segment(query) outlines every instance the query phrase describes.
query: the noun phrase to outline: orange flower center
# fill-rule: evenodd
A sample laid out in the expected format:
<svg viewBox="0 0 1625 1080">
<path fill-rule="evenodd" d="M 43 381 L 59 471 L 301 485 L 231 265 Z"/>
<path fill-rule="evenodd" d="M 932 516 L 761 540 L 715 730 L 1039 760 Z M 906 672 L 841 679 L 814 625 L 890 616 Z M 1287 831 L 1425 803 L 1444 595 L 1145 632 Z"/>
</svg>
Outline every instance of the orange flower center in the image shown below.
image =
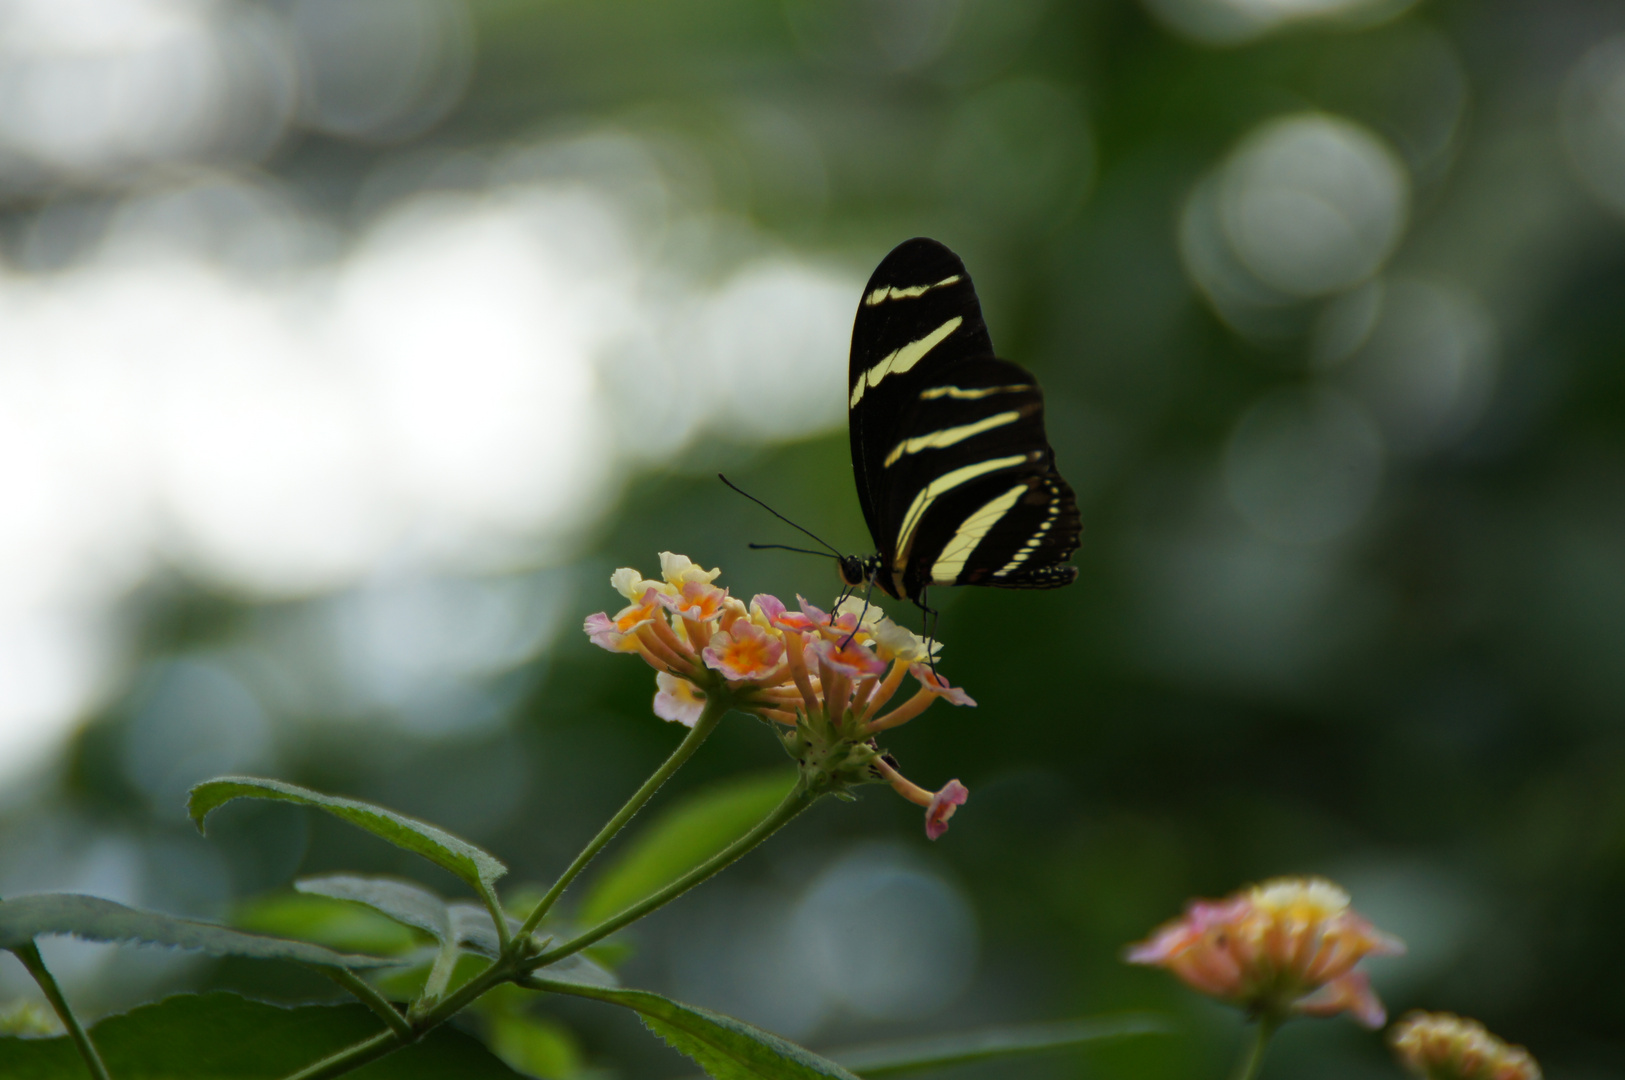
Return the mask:
<svg viewBox="0 0 1625 1080">
<path fill-rule="evenodd" d="M 733 639 L 723 652 L 723 658 L 728 666 L 737 671 L 757 673 L 765 672 L 772 666 L 768 654 L 769 638 L 742 637 Z"/>
<path fill-rule="evenodd" d="M 703 583 L 694 582 L 684 586 L 682 592 L 685 608 L 697 608 L 698 614 L 689 616 L 701 621 L 709 620 L 718 617 L 725 594 L 722 590 L 713 588 Z"/>
<path fill-rule="evenodd" d="M 615 625 L 617 630 L 624 633 L 633 627 L 653 617 L 653 613 L 658 605 L 654 603 L 643 605 L 635 605 L 629 608 L 620 616 L 616 620 Z"/>
</svg>

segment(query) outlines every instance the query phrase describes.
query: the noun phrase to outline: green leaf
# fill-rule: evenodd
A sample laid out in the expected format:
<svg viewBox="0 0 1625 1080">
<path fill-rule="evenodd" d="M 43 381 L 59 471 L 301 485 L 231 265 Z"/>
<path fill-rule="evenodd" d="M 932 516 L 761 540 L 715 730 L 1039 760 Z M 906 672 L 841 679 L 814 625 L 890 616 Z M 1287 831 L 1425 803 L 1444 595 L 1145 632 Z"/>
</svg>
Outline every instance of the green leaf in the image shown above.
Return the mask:
<svg viewBox="0 0 1625 1080">
<path fill-rule="evenodd" d="M 420 855 L 458 876 L 495 908 L 499 909 L 494 882 L 507 872 L 506 866 L 489 853 L 439 828 L 370 803 L 323 794 L 288 783 L 262 778 L 228 776 L 206 781 L 192 788 L 187 810 L 201 832 L 208 813 L 235 798 L 255 798 L 290 802 L 324 811 L 368 831 L 397 846 Z"/>
<path fill-rule="evenodd" d="M 582 953 L 576 953 L 561 959 L 538 971 L 535 977 L 548 981 L 591 987 L 618 987 L 619 981 L 614 972 Z M 526 985 L 525 980 L 521 980 L 521 985 Z"/>
<path fill-rule="evenodd" d="M 424 996 L 428 988 L 428 981 L 437 963 L 446 955 L 443 948 L 427 947 L 410 955 L 411 966 L 385 970 L 370 980 L 379 991 L 391 1000 L 411 1002 Z M 488 966 L 487 962 L 471 953 L 459 952 L 447 986 L 455 988 Z"/>
<path fill-rule="evenodd" d="M 468 946 L 494 960 L 502 949 L 490 912 L 480 905 L 462 901 L 449 905 L 434 892 L 407 881 L 386 877 L 345 874 L 338 874 L 302 879 L 294 884 L 299 891 L 365 905 L 399 922 L 430 934 L 438 944 L 438 951 L 421 991 L 426 1000 L 442 998 L 458 967 L 462 947 Z"/>
<path fill-rule="evenodd" d="M 1173 1027 L 1163 1018 L 1146 1014 L 1128 1014 L 1050 1023 L 994 1028 L 958 1034 L 909 1040 L 829 1053 L 840 1064 L 870 1080 L 1002 1057 L 1072 1048 L 1098 1042 L 1143 1035 L 1170 1033 Z"/>
<path fill-rule="evenodd" d="M 486 1041 L 493 1052 L 510 1066 L 523 1074 L 543 1080 L 568 1080 L 584 1071 L 584 1062 L 578 1044 L 568 1029 L 552 1021 L 521 1014 L 513 1014 L 488 1019 Z"/>
<path fill-rule="evenodd" d="M 628 940 L 611 938 L 599 942 L 583 950 L 580 955 L 589 957 L 607 969 L 614 970 L 624 965 L 635 953 L 635 948 Z"/>
<path fill-rule="evenodd" d="M 414 883 L 390 877 L 344 874 L 331 874 L 295 880 L 294 888 L 301 893 L 363 904 L 404 925 L 423 931 L 439 942 L 446 942 L 452 933 L 451 916 L 446 902 L 435 893 Z M 490 926 L 490 916 L 481 910 Z"/>
<path fill-rule="evenodd" d="M 0 902 L 0 948 L 13 949 L 27 944 L 39 935 L 69 934 L 90 940 L 106 942 L 138 942 L 205 951 L 214 954 L 264 959 L 283 959 L 324 966 L 359 968 L 395 965 L 394 959 L 339 953 L 316 944 L 247 933 L 231 928 L 132 908 L 102 898 L 72 894 L 38 894 Z"/>
<path fill-rule="evenodd" d="M 413 949 L 421 940 L 417 933 L 372 909 L 319 896 L 279 893 L 251 899 L 235 907 L 230 922 L 238 928 L 252 932 L 316 942 L 338 950 L 394 955 Z"/>
<path fill-rule="evenodd" d="M 639 833 L 622 854 L 595 878 L 581 905 L 577 921 L 588 927 L 616 914 L 664 886 L 717 853 L 755 825 L 781 802 L 795 781 L 795 775 L 775 770 L 714 785 L 676 804 Z"/>
<path fill-rule="evenodd" d="M 860 1080 L 845 1068 L 781 1038 L 730 1017 L 678 1003 L 651 992 L 590 987 L 538 977 L 528 981 L 533 987 L 608 1002 L 636 1011 L 648 1029 L 694 1061 L 716 1080 Z"/>
<path fill-rule="evenodd" d="M 285 1007 L 252 1001 L 231 993 L 214 992 L 200 995 L 180 995 L 102 1020 L 92 1028 L 92 1037 L 116 1080 L 275 1080 L 380 1031 L 380 1020 L 360 1005 Z M 414 1044 L 349 1074 L 359 1080 L 514 1080 L 518 1076 L 473 1038 L 446 1024 Z M 0 1071 L 7 1080 L 83 1080 L 85 1069 L 68 1039 L 0 1039 Z"/>
<path fill-rule="evenodd" d="M 494 959 L 500 951 L 500 944 L 490 912 L 480 906 L 465 902 L 451 904 L 449 911 L 450 923 L 455 941 L 460 945 Z M 509 919 L 510 932 L 518 929 L 520 924 L 515 920 Z"/>
</svg>

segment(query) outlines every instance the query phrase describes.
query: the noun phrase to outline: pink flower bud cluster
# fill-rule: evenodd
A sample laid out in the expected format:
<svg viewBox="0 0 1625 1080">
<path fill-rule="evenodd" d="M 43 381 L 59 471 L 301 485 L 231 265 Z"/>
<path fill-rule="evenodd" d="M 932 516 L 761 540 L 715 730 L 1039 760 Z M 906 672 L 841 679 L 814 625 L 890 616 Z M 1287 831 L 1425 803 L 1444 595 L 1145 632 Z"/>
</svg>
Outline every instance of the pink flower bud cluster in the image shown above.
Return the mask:
<svg viewBox="0 0 1625 1080">
<path fill-rule="evenodd" d="M 1404 944 L 1378 930 L 1349 907 L 1349 896 L 1332 882 L 1314 878 L 1276 879 L 1244 890 L 1222 900 L 1192 901 L 1184 916 L 1163 926 L 1149 940 L 1130 947 L 1125 957 L 1129 962 L 1165 968 L 1194 989 L 1259 1015 L 1283 1019 L 1290 1015 L 1330 1016 L 1345 1012 L 1370 1029 L 1380 1028 L 1387 1017 L 1364 972 L 1354 968 L 1367 955 L 1400 955 Z"/>
<path fill-rule="evenodd" d="M 630 567 L 615 571 L 610 583 L 629 603 L 613 616 L 601 611 L 585 619 L 584 628 L 592 642 L 609 651 L 639 654 L 656 672 L 655 714 L 663 719 L 694 726 L 711 694 L 726 693 L 733 707 L 799 731 L 829 732 L 842 744 L 871 746 L 876 734 L 914 719 L 940 697 L 955 705 L 976 705 L 968 695 L 939 677 L 929 665 L 937 648 L 885 617 L 879 607 L 848 597 L 831 614 L 798 599 L 796 612 L 772 595 L 758 593 L 747 605 L 713 584 L 721 570 L 704 570 L 683 555 L 661 552 L 661 580 L 646 579 Z M 864 758 L 872 779 L 888 781 L 900 794 L 927 809 L 927 834 L 936 839 L 968 792 L 956 779 L 934 792 L 913 785 L 875 750 Z M 909 675 L 920 685 L 916 692 L 886 711 Z"/>
</svg>

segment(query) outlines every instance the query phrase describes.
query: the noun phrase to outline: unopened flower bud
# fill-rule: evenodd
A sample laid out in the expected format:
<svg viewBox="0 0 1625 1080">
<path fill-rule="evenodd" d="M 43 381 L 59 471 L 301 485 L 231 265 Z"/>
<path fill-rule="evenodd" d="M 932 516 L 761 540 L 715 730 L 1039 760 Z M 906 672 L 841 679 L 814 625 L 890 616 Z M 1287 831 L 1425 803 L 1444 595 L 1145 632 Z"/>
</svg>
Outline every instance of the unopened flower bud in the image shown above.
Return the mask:
<svg viewBox="0 0 1625 1080">
<path fill-rule="evenodd" d="M 958 807 L 964 805 L 968 797 L 968 791 L 958 779 L 952 779 L 944 787 L 934 794 L 927 808 L 926 831 L 929 839 L 935 840 L 948 830 L 948 820 L 953 816 Z"/>
</svg>

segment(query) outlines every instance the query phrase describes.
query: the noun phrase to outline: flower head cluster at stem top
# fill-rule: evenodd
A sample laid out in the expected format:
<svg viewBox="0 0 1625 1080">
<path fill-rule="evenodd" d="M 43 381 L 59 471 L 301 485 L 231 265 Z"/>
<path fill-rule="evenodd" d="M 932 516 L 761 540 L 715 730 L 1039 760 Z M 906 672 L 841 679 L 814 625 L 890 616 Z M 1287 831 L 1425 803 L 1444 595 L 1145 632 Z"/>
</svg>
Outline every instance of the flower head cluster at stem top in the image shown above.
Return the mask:
<svg viewBox="0 0 1625 1080">
<path fill-rule="evenodd" d="M 1252 886 L 1222 900 L 1196 900 L 1188 905 L 1185 915 L 1161 927 L 1149 940 L 1130 947 L 1125 958 L 1132 963 L 1163 967 L 1196 990 L 1279 1022 L 1294 1014 L 1324 1017 L 1346 1012 L 1367 1028 L 1380 1028 L 1386 1019 L 1384 1008 L 1357 965 L 1365 956 L 1402 954 L 1405 946 L 1397 939 L 1378 930 L 1350 908 L 1348 894 L 1331 882 L 1316 878 L 1283 878 Z"/>
<path fill-rule="evenodd" d="M 662 580 L 649 580 L 627 567 L 613 573 L 610 584 L 630 602 L 614 616 L 601 612 L 586 618 L 584 629 L 594 643 L 610 651 L 636 653 L 658 672 L 654 710 L 661 718 L 693 726 L 709 699 L 723 694 L 728 705 L 781 726 L 781 738 L 813 788 L 838 791 L 864 783 L 887 782 L 904 797 L 926 809 L 926 833 L 933 839 L 941 835 L 968 792 L 957 779 L 932 792 L 904 778 L 875 742 L 878 734 L 915 718 L 940 697 L 957 706 L 976 704 L 963 690 L 950 686 L 933 671 L 929 662 L 937 648 L 885 617 L 878 607 L 849 597 L 832 612 L 822 611 L 799 597 L 796 611 L 769 594 L 756 594 L 747 605 L 713 584 L 721 570 L 705 570 L 684 556 L 661 552 Z M 887 711 L 910 675 L 920 688 Z"/>
</svg>

